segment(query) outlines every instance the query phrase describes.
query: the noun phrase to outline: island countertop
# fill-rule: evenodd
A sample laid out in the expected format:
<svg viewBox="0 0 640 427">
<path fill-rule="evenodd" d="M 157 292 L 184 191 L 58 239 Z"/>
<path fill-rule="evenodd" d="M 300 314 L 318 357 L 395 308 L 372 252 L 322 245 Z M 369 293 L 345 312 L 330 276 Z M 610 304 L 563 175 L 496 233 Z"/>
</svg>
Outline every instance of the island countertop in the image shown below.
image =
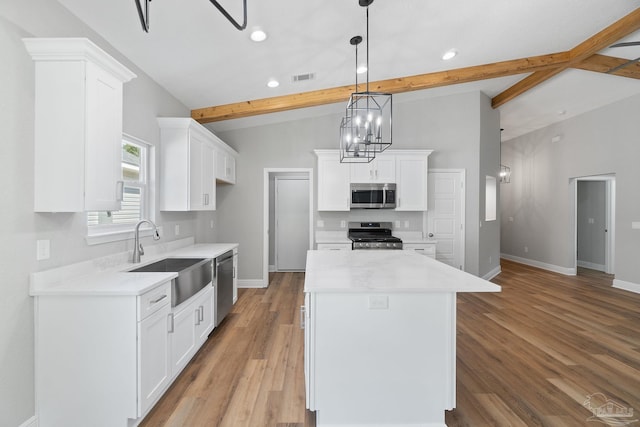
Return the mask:
<svg viewBox="0 0 640 427">
<path fill-rule="evenodd" d="M 307 256 L 304 292 L 383 292 L 387 293 L 400 292 L 501 292 L 501 287 L 488 281 L 412 251 L 394 250 L 313 251 L 309 250 Z"/>
</svg>

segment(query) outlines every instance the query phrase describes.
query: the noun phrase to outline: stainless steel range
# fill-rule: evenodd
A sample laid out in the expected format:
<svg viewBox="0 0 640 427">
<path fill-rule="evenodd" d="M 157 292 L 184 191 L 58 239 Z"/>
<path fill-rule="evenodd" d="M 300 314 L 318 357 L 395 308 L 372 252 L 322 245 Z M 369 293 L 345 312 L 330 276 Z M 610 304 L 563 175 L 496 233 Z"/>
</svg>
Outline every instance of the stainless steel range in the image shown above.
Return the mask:
<svg viewBox="0 0 640 427">
<path fill-rule="evenodd" d="M 352 249 L 402 249 L 402 240 L 396 237 L 392 236 L 392 222 L 349 222 L 348 238 L 352 241 Z"/>
</svg>

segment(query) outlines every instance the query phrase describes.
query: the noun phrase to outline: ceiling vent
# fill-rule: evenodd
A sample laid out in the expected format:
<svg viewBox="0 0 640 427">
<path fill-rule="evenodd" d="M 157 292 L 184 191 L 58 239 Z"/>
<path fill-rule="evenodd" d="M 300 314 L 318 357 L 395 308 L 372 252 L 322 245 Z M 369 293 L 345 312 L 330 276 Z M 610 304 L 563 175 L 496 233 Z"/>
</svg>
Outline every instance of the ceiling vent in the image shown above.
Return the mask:
<svg viewBox="0 0 640 427">
<path fill-rule="evenodd" d="M 305 74 L 301 74 L 292 76 L 292 80 L 294 83 L 297 82 L 302 82 L 312 80 L 316 77 L 314 73 L 307 73 Z"/>
</svg>

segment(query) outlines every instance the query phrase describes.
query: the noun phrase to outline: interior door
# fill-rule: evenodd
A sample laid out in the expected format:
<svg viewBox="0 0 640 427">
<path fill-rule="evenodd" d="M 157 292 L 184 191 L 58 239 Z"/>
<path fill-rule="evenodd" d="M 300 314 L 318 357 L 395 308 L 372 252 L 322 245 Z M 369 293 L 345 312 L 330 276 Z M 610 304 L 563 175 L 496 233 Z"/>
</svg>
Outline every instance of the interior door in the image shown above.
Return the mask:
<svg viewBox="0 0 640 427">
<path fill-rule="evenodd" d="M 309 181 L 307 177 L 275 177 L 275 219 L 276 237 L 275 241 L 276 249 L 276 270 L 281 271 L 304 271 L 306 264 L 306 254 L 309 247 Z"/>
<path fill-rule="evenodd" d="M 464 203 L 463 180 L 464 172 L 459 171 L 435 172 L 429 171 L 428 176 L 428 220 L 427 228 L 429 237 L 436 240 L 436 259 L 464 271 L 464 216 L 463 209 Z"/>
</svg>

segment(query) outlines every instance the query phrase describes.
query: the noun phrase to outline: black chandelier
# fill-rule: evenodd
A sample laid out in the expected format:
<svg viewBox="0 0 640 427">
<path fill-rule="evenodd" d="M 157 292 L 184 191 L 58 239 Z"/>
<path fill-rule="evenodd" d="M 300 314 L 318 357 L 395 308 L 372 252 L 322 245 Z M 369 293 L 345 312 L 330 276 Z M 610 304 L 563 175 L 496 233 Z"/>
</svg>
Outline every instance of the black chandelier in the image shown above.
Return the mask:
<svg viewBox="0 0 640 427">
<path fill-rule="evenodd" d="M 247 0 L 243 0 L 243 23 L 241 24 L 236 21 L 217 0 L 209 0 L 229 21 L 234 27 L 241 31 L 245 29 L 247 24 Z M 135 0 L 138 13 L 141 23 L 143 31 L 149 33 L 149 7 L 151 0 Z"/>
</svg>

